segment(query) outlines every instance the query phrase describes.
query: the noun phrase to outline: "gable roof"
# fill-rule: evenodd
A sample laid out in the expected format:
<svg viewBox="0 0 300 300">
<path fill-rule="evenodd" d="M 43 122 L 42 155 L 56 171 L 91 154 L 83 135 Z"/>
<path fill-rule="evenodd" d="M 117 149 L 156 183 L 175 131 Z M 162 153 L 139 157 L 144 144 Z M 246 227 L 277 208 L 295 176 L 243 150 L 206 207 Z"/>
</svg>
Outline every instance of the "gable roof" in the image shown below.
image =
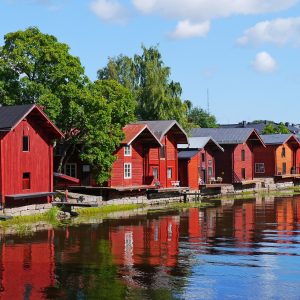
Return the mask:
<svg viewBox="0 0 300 300">
<path fill-rule="evenodd" d="M 37 105 L 33 104 L 26 105 L 2 106 L 0 108 L 0 131 L 5 131 L 7 132 L 12 130 L 25 118 L 30 114 L 34 115 L 43 120 L 43 124 L 48 128 L 53 135 L 54 138 L 59 138 L 64 137 L 62 133 L 51 121 L 48 117 Z"/>
<path fill-rule="evenodd" d="M 259 142 L 263 145 L 265 146 L 262 140 L 258 134 L 255 129 L 251 128 L 195 128 L 191 130 L 192 137 L 206 137 L 210 136 L 220 144 L 242 144 L 246 142 L 250 137 L 250 136 L 254 134 Z"/>
<path fill-rule="evenodd" d="M 210 137 L 189 137 L 188 140 L 188 144 L 180 144 L 178 145 L 178 149 L 203 149 L 206 145 L 210 143 L 215 145 L 219 150 L 224 151 L 224 150 L 217 141 L 215 141 L 212 137 L 208 136 Z"/>
<path fill-rule="evenodd" d="M 135 139 L 143 133 L 143 132 L 148 131 L 149 135 L 157 142 L 160 147 L 161 145 L 161 144 L 159 140 L 157 138 L 151 131 L 146 124 L 127 124 L 123 129 L 125 136 L 124 140 L 121 142 L 124 144 L 130 145 Z"/>
<path fill-rule="evenodd" d="M 183 143 L 187 142 L 188 138 L 186 133 L 182 127 L 180 126 L 176 120 L 156 120 L 154 121 L 140 121 L 136 123 L 141 124 L 146 124 L 149 128 L 160 141 L 162 140 L 162 139 L 172 127 L 176 126 L 179 130 L 181 133 L 181 141 L 179 141 Z"/>
<path fill-rule="evenodd" d="M 263 140 L 266 145 L 281 145 L 286 143 L 290 140 L 292 140 L 300 145 L 299 141 L 298 140 L 295 135 L 291 134 L 272 134 L 268 135 L 261 135 L 262 140 Z"/>
<path fill-rule="evenodd" d="M 178 155 L 178 159 L 189 159 L 193 157 L 199 153 L 199 151 L 197 150 L 182 150 L 180 151 L 179 151 Z"/>
<path fill-rule="evenodd" d="M 262 133 L 266 126 L 270 124 L 276 127 L 277 126 L 280 124 L 278 123 L 266 121 L 255 123 L 251 122 L 242 121 L 242 122 L 235 124 L 219 124 L 220 128 L 251 128 L 256 129 L 258 133 Z M 288 128 L 290 132 L 296 134 L 300 133 L 300 127 L 296 127 L 299 125 L 291 124 L 289 124 L 288 122 L 283 124 Z"/>
</svg>

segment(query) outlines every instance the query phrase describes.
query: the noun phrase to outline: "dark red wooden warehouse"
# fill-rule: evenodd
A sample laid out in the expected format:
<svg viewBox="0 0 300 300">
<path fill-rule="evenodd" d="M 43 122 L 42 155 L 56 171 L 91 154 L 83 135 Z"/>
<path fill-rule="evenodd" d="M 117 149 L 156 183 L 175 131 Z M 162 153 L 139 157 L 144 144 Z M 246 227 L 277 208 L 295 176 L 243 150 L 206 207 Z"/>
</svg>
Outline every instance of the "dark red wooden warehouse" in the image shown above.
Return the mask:
<svg viewBox="0 0 300 300">
<path fill-rule="evenodd" d="M 64 136 L 60 131 L 50 120 L 42 110 L 38 106 L 31 104 L 32 105 L 8 106 L 0 107 L 0 183 L 1 203 L 9 205 L 17 205 L 24 202 L 29 203 L 32 201 L 51 201 L 53 193 L 53 141 Z"/>
<path fill-rule="evenodd" d="M 256 147 L 265 147 L 265 145 L 255 129 L 249 128 L 196 128 L 192 130 L 192 137 L 205 137 L 210 136 L 221 145 L 225 152 L 219 152 L 215 154 L 216 168 L 216 176 L 222 178 L 223 183 L 246 183 L 254 179 L 254 156 L 253 152 Z"/>
</svg>

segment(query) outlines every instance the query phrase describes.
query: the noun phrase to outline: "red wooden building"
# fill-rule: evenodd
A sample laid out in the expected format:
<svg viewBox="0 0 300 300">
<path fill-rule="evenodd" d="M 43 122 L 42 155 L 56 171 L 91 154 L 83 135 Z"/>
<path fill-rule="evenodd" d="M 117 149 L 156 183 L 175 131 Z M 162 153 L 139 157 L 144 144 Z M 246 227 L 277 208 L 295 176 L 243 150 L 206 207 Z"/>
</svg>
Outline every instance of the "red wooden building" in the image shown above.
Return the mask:
<svg viewBox="0 0 300 300">
<path fill-rule="evenodd" d="M 161 147 L 161 143 L 151 131 L 146 124 L 129 124 L 124 127 L 123 130 L 125 137 L 120 146 L 115 153 L 117 159 L 113 164 L 111 172 L 111 177 L 108 182 L 108 186 L 113 187 L 117 187 L 121 186 L 126 187 L 149 185 L 153 184 L 153 177 L 150 172 L 150 158 L 149 158 L 151 151 L 157 151 Z"/>
<path fill-rule="evenodd" d="M 187 186 L 193 189 L 198 190 L 200 184 L 210 183 L 215 180 L 215 159 L 214 157 L 216 152 L 224 152 L 224 150 L 213 138 L 209 137 L 192 137 L 188 139 L 189 145 L 178 145 L 179 152 L 178 156 L 179 160 L 179 179 L 182 186 Z"/>
<path fill-rule="evenodd" d="M 292 134 L 272 134 L 270 135 L 261 135 L 262 139 L 266 145 L 266 147 L 257 147 L 254 149 L 255 177 L 270 177 L 279 175 L 298 174 L 300 173 L 300 144 L 296 136 Z"/>
<path fill-rule="evenodd" d="M 175 186 L 182 185 L 179 181 L 178 164 L 178 150 L 177 148 L 178 144 L 187 144 L 188 142 L 187 134 L 176 121 L 172 120 L 167 120 L 163 121 L 142 121 L 138 124 L 147 124 L 149 128 L 154 134 L 161 143 L 163 145 L 159 148 L 154 148 L 150 149 L 149 154 L 149 175 L 153 176 L 154 180 L 158 180 L 161 187 L 166 188 Z"/>
<path fill-rule="evenodd" d="M 0 183 L 1 203 L 7 205 L 22 203 L 23 200 L 29 201 L 33 201 L 34 197 L 38 201 L 50 201 L 53 194 L 53 140 L 61 138 L 63 135 L 38 106 L 33 105 L 8 106 L 0 107 Z"/>
<path fill-rule="evenodd" d="M 210 136 L 221 145 L 225 152 L 220 151 L 215 153 L 216 171 L 216 176 L 221 177 L 224 183 L 240 183 L 254 179 L 254 156 L 253 152 L 256 147 L 265 147 L 265 145 L 261 138 L 255 130 L 251 128 L 196 128 L 192 130 L 192 137 L 205 137 Z"/>
</svg>

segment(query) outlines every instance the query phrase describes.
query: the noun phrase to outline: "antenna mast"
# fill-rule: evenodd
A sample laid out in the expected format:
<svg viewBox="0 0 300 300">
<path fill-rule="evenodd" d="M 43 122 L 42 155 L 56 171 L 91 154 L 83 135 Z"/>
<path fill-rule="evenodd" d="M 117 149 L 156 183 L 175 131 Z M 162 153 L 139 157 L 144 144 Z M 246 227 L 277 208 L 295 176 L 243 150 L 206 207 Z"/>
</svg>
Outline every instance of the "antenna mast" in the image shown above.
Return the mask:
<svg viewBox="0 0 300 300">
<path fill-rule="evenodd" d="M 210 113 L 210 101 L 209 94 L 209 90 L 207 87 L 207 111 L 209 115 Z"/>
</svg>

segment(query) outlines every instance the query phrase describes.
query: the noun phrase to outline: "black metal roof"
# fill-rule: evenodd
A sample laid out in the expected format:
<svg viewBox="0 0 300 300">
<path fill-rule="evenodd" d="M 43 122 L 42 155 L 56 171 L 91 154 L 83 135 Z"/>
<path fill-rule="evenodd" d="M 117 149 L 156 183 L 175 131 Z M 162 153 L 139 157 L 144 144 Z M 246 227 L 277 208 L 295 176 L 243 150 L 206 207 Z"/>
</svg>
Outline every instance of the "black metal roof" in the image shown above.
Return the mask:
<svg viewBox="0 0 300 300">
<path fill-rule="evenodd" d="M 29 104 L 27 105 L 4 106 L 0 106 L 0 130 L 4 131 L 8 131 L 12 129 L 31 109 L 36 105 L 33 104 Z"/>
<path fill-rule="evenodd" d="M 280 145 L 286 143 L 292 136 L 293 138 L 293 134 L 272 134 L 268 135 L 261 135 L 262 140 L 263 140 L 266 145 Z M 296 137 L 295 138 L 296 140 Z"/>
<path fill-rule="evenodd" d="M 210 136 L 220 144 L 238 144 L 245 143 L 253 132 L 255 132 L 256 133 L 253 128 L 194 128 L 191 132 L 192 137 L 205 137 Z"/>
<path fill-rule="evenodd" d="M 185 137 L 187 143 L 187 135 L 183 128 L 180 126 L 176 120 L 153 120 L 149 121 L 139 121 L 136 123 L 141 124 L 146 124 L 155 136 L 161 141 L 161 140 L 166 133 L 175 125 L 178 127 L 182 134 L 182 135 L 186 136 Z"/>
<path fill-rule="evenodd" d="M 183 151 L 179 151 L 178 155 L 178 159 L 189 159 L 196 155 L 199 151 L 197 150 L 181 150 Z"/>
<path fill-rule="evenodd" d="M 279 123 L 275 123 L 266 121 L 257 123 L 255 123 L 243 121 L 244 122 L 242 122 L 235 124 L 219 124 L 220 128 L 251 128 L 255 129 L 258 133 L 262 133 L 266 126 L 270 124 L 276 127 L 277 125 L 278 127 Z M 284 125 L 288 128 L 290 132 L 296 134 L 300 133 L 300 128 L 294 125 L 295 124 L 284 123 Z"/>
</svg>

